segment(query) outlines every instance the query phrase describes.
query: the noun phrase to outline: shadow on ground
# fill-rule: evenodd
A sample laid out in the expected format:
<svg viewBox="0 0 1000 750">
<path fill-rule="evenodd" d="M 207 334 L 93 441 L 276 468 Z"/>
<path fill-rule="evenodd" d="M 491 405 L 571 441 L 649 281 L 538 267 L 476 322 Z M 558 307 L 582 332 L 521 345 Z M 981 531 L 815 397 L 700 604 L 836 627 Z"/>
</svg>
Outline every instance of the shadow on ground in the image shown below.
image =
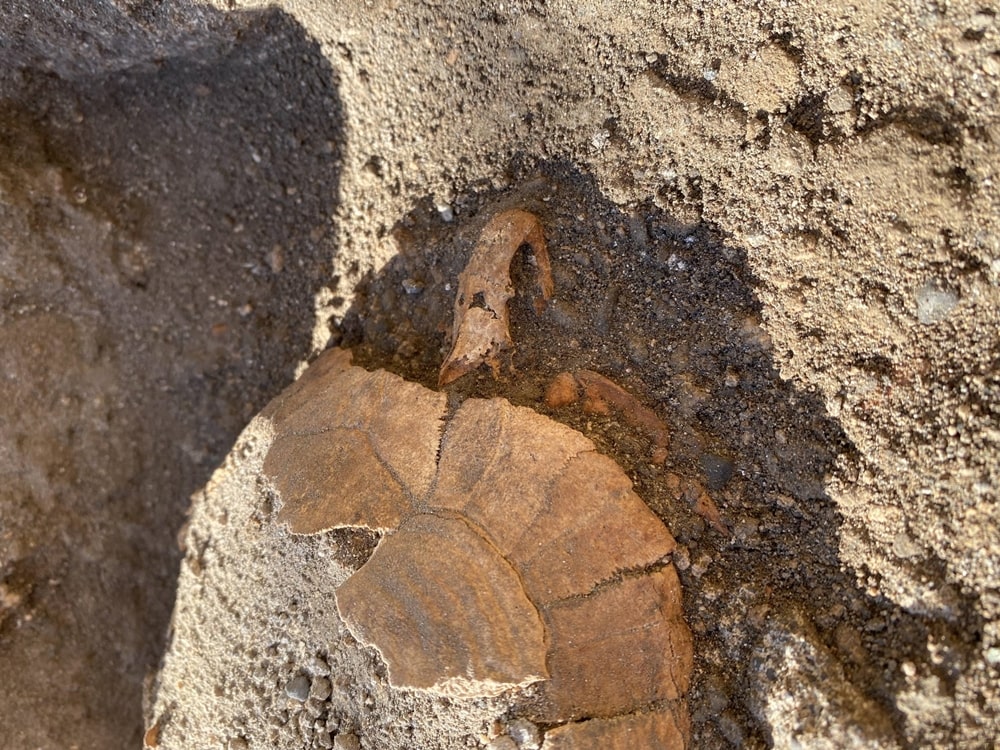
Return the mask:
<svg viewBox="0 0 1000 750">
<path fill-rule="evenodd" d="M 139 747 L 143 680 L 156 666 L 165 642 L 180 554 L 176 541 L 190 494 L 205 483 L 249 418 L 294 378 L 295 365 L 311 351 L 314 295 L 327 278 L 334 250 L 330 223 L 337 197 L 342 117 L 334 73 L 314 40 L 291 17 L 277 10 L 226 14 L 200 9 L 203 22 L 158 47 L 142 35 L 156 4 L 140 3 L 132 10 L 135 45 L 157 50 L 141 61 L 68 75 L 57 66 L 14 63 L 4 72 L 7 96 L 0 101 L 0 617 L 0 735 L 8 747 Z M 65 53 L 106 42 L 66 33 Z M 38 23 L 35 33 L 56 35 L 65 29 Z"/>
</svg>

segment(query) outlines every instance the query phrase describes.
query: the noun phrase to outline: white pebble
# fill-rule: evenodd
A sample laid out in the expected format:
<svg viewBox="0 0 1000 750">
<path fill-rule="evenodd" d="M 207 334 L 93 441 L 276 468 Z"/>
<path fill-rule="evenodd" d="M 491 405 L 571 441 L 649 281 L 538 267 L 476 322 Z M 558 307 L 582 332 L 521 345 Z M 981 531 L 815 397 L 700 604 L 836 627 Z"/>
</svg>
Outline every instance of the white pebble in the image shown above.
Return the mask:
<svg viewBox="0 0 1000 750">
<path fill-rule="evenodd" d="M 935 324 L 945 319 L 958 302 L 958 296 L 953 292 L 941 289 L 934 281 L 927 281 L 916 293 L 917 316 L 920 323 L 926 325 Z"/>
<path fill-rule="evenodd" d="M 517 744 L 521 750 L 537 750 L 541 745 L 541 733 L 538 727 L 533 723 L 524 719 L 518 719 L 508 724 L 507 733 Z"/>
</svg>

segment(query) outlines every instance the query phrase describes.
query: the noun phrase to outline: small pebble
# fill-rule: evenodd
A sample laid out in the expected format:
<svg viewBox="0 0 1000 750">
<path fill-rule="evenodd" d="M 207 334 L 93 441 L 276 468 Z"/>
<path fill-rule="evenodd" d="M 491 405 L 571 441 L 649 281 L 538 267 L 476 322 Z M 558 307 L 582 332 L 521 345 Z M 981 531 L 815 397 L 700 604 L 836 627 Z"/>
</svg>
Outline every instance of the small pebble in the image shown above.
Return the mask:
<svg viewBox="0 0 1000 750">
<path fill-rule="evenodd" d="M 435 207 L 441 219 L 449 224 L 454 218 L 454 212 L 451 206 L 447 204 L 440 204 Z"/>
<path fill-rule="evenodd" d="M 344 734 L 338 734 L 334 740 L 333 747 L 336 750 L 360 750 L 361 744 L 357 735 L 352 733 L 346 733 Z"/>
<path fill-rule="evenodd" d="M 486 750 L 518 750 L 518 746 L 510 736 L 502 735 L 492 740 L 488 745 Z"/>
<path fill-rule="evenodd" d="M 319 700 L 314 697 L 310 697 L 304 704 L 305 714 L 315 719 L 321 715 L 326 708 L 326 704 L 321 700 Z"/>
<path fill-rule="evenodd" d="M 900 531 L 894 538 L 892 546 L 892 550 L 896 556 L 904 559 L 918 557 L 922 554 L 922 548 L 916 543 L 912 539 L 905 531 Z"/>
<path fill-rule="evenodd" d="M 424 287 L 422 283 L 411 278 L 406 278 L 401 283 L 405 292 L 410 295 L 414 295 L 420 293 Z"/>
<path fill-rule="evenodd" d="M 958 303 L 958 296 L 950 291 L 940 288 L 939 283 L 934 280 L 929 280 L 916 293 L 916 300 L 917 316 L 920 323 L 924 325 L 931 325 L 943 321 Z"/>
<path fill-rule="evenodd" d="M 322 701 L 328 699 L 332 692 L 330 680 L 325 677 L 317 677 L 313 679 L 310 693 L 310 697 Z"/>
<path fill-rule="evenodd" d="M 788 510 L 796 507 L 796 501 L 792 496 L 784 494 L 776 494 L 774 497 L 776 504 L 784 510 Z"/>
<path fill-rule="evenodd" d="M 538 727 L 533 723 L 524 719 L 518 719 L 508 724 L 507 733 L 517 744 L 521 750 L 538 750 L 541 745 L 541 733 Z"/>
<path fill-rule="evenodd" d="M 330 669 L 326 661 L 317 656 L 311 656 L 304 662 L 303 666 L 308 673 L 314 676 L 326 676 L 330 674 Z"/>
<path fill-rule="evenodd" d="M 991 647 L 986 650 L 985 655 L 986 661 L 990 664 L 994 666 L 1000 665 L 1000 647 Z"/>
<path fill-rule="evenodd" d="M 865 632 L 881 632 L 885 630 L 887 626 L 886 620 L 880 617 L 875 617 L 867 622 L 864 628 Z"/>
<path fill-rule="evenodd" d="M 591 139 L 591 144 L 595 151 L 603 151 L 610 141 L 611 133 L 604 129 L 600 129 L 593 133 Z"/>
<path fill-rule="evenodd" d="M 287 697 L 300 702 L 304 702 L 308 698 L 311 687 L 309 678 L 304 674 L 300 674 L 286 684 L 285 691 Z"/>
<path fill-rule="evenodd" d="M 853 92 L 848 88 L 844 86 L 840 86 L 827 93 L 826 103 L 832 113 L 838 114 L 850 111 L 854 105 L 853 96 Z"/>
<path fill-rule="evenodd" d="M 268 255 L 268 264 L 272 272 L 276 274 L 282 272 L 284 265 L 284 248 L 279 244 L 275 244 L 271 249 Z"/>
<path fill-rule="evenodd" d="M 706 482 L 710 489 L 716 490 L 720 489 L 730 480 L 734 473 L 735 468 L 733 463 L 725 457 L 713 454 L 703 454 L 700 459 L 700 464 L 706 478 Z"/>
<path fill-rule="evenodd" d="M 242 737 L 233 737 L 228 740 L 227 745 L 227 750 L 248 750 L 249 745 L 246 739 Z"/>
</svg>

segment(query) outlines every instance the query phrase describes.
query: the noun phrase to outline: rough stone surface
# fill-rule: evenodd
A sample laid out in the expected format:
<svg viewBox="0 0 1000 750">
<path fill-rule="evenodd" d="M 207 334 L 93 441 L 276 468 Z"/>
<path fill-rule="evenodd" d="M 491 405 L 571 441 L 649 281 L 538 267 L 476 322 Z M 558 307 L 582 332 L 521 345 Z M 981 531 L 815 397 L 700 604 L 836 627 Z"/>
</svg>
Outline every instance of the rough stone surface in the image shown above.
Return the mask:
<svg viewBox="0 0 1000 750">
<path fill-rule="evenodd" d="M 755 677 L 750 692 L 750 706 L 769 733 L 773 747 L 804 747 L 828 750 L 839 748 L 899 748 L 892 737 L 892 726 L 888 715 L 845 679 L 841 667 L 820 641 L 800 612 L 777 613 L 767 624 L 753 653 L 752 666 Z"/>
</svg>

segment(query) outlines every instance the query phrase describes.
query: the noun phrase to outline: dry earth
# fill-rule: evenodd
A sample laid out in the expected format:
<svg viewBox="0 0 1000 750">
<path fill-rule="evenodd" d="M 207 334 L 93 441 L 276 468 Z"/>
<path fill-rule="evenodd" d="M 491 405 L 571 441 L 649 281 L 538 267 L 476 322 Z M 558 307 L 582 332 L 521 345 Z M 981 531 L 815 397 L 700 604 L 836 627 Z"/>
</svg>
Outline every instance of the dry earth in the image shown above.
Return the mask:
<svg viewBox="0 0 1000 750">
<path fill-rule="evenodd" d="M 139 747 L 144 684 L 164 652 L 180 557 L 176 539 L 189 503 L 254 414 L 328 343 L 351 344 L 359 361 L 430 384 L 446 347 L 454 284 L 482 224 L 504 207 L 524 207 L 540 216 L 552 253 L 557 295 L 541 317 L 520 297 L 513 302 L 516 378 L 472 380 L 463 388 L 538 408 L 546 378 L 572 366 L 594 368 L 629 388 L 672 426 L 672 454 L 665 470 L 649 468 L 646 439 L 618 422 L 553 411 L 618 460 L 683 546 L 676 556 L 697 656 L 691 699 L 695 747 L 837 746 L 989 748 L 1000 731 L 1000 531 L 997 490 L 1000 435 L 999 8 L 991 2 L 598 2 L 594 1 L 277 3 L 83 0 L 56 4 L 14 0 L 0 6 L 0 746 L 16 748 Z M 733 533 L 718 534 L 671 491 L 673 475 L 705 481 Z M 263 683 L 296 674 L 293 649 L 264 655 Z M 274 628 L 338 627 L 304 609 L 269 623 Z M 230 458 L 228 474 L 249 476 L 255 456 Z M 294 747 L 298 722 L 268 724 Z M 280 596 L 296 583 L 292 575 L 259 596 Z M 276 698 L 246 720 L 263 727 Z"/>
</svg>

